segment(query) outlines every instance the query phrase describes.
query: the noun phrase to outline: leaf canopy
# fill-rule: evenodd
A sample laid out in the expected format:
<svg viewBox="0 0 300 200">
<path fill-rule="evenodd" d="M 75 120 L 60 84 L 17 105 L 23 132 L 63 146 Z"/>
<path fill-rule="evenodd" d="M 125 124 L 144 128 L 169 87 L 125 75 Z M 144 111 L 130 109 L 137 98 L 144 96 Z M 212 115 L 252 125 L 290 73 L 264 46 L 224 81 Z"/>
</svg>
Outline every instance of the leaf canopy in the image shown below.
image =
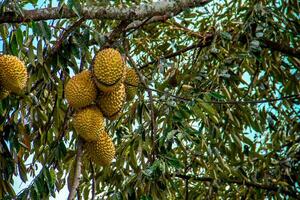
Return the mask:
<svg viewBox="0 0 300 200">
<path fill-rule="evenodd" d="M 300 45 L 299 2 L 295 0 L 208 1 L 205 5 L 172 13 L 135 20 L 85 19 L 81 12 L 82 8 L 89 7 L 129 8 L 143 4 L 151 4 L 149 0 L 127 1 L 59 0 L 59 8 L 72 10 L 78 16 L 68 19 L 39 20 L 20 23 L 0 23 L 0 42 L 2 54 L 11 54 L 23 59 L 30 75 L 25 93 L 18 95 L 12 94 L 0 102 L 0 199 L 48 199 L 67 184 L 67 178 L 76 155 L 78 137 L 71 122 L 74 111 L 68 105 L 64 97 L 64 88 L 67 81 L 82 70 L 91 68 L 92 59 L 97 51 L 108 46 L 118 49 L 123 55 L 128 65 L 137 67 L 145 83 L 140 85 L 138 94 L 133 101 L 127 102 L 120 118 L 114 121 L 107 121 L 107 129 L 116 147 L 116 156 L 110 167 L 98 167 L 83 159 L 78 191 L 79 199 L 89 199 L 93 194 L 99 199 L 241 199 L 286 198 L 297 199 L 300 195 L 299 177 L 300 171 L 300 104 Z M 27 0 L 23 1 L 4 1 L 1 6 L 1 16 L 22 14 L 29 7 L 36 10 L 55 7 L 56 1 Z M 29 177 L 35 177 L 27 188 L 16 194 L 14 185 L 17 177 L 27 184 Z"/>
</svg>

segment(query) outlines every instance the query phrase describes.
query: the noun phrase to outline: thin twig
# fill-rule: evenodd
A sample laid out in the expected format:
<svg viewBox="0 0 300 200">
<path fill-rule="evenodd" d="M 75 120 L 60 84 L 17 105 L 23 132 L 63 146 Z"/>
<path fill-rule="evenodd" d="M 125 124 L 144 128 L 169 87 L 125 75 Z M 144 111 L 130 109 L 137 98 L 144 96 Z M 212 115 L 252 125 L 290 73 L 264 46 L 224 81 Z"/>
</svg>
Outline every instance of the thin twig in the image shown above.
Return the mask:
<svg viewBox="0 0 300 200">
<path fill-rule="evenodd" d="M 152 149 L 152 157 L 150 161 L 151 162 L 153 162 L 155 157 L 156 147 L 155 140 L 157 132 L 157 126 L 155 118 L 154 102 L 152 93 L 152 89 L 151 91 L 147 86 L 147 83 L 145 82 L 144 77 L 137 67 L 137 66 L 132 58 L 129 54 L 128 51 L 126 51 L 127 57 L 136 71 L 138 75 L 141 82 L 146 89 L 149 99 L 150 104 L 151 126 L 151 131 Z"/>
<path fill-rule="evenodd" d="M 294 144 L 296 144 L 300 142 L 300 136 L 299 138 L 293 141 L 291 141 L 287 143 L 282 145 L 277 149 L 270 152 L 265 155 L 265 157 L 270 156 L 274 154 L 279 151 L 280 151 L 284 148 L 286 147 L 290 147 Z"/>
<path fill-rule="evenodd" d="M 192 50 L 196 48 L 201 48 L 209 46 L 211 43 L 213 38 L 213 34 L 211 33 L 207 33 L 202 39 L 201 41 L 196 44 L 191 45 L 187 47 L 181 49 L 173 53 L 171 53 L 161 57 L 160 58 L 149 62 L 143 65 L 139 68 L 141 70 L 149 66 L 150 65 L 154 64 L 158 62 L 163 59 L 169 59 L 175 57 L 184 53 L 188 51 Z"/>
<path fill-rule="evenodd" d="M 92 180 L 92 195 L 91 200 L 94 200 L 95 198 L 95 175 L 93 163 L 90 161 L 91 174 L 92 178 L 91 176 Z"/>
<path fill-rule="evenodd" d="M 143 26 L 153 18 L 151 17 L 148 18 L 137 25 L 133 28 L 130 29 L 133 29 L 124 36 L 127 37 L 134 32 Z M 125 30 L 128 31 L 129 30 L 128 27 L 130 25 L 129 23 Z"/>
<path fill-rule="evenodd" d="M 81 51 L 81 58 L 79 72 L 83 71 L 84 65 L 86 62 L 86 54 L 82 49 Z"/>
<path fill-rule="evenodd" d="M 185 179 L 185 200 L 188 200 L 189 196 L 189 179 Z M 187 164 L 188 160 L 187 152 L 185 151 L 186 156 L 185 157 L 185 168 L 184 173 L 187 174 L 188 172 L 188 162 Z"/>
<path fill-rule="evenodd" d="M 54 46 L 51 50 L 49 54 L 48 55 L 47 59 L 48 59 L 53 55 L 56 53 L 57 53 L 63 42 L 69 35 L 71 33 L 85 21 L 85 19 L 83 18 L 81 18 L 77 21 L 62 33 Z"/>
<path fill-rule="evenodd" d="M 45 59 L 44 58 L 44 63 L 48 63 L 53 57 L 52 56 L 58 52 L 64 40 L 77 28 L 83 23 L 85 19 L 83 18 L 81 18 L 72 25 L 66 29 L 65 28 L 63 32 L 59 37 L 59 38 L 56 42 L 54 46 L 50 49 Z M 38 84 L 44 83 L 44 81 L 42 77 L 41 79 L 37 80 L 33 86 L 30 90 L 30 92 L 32 92 L 40 85 Z M 51 70 L 51 74 L 53 73 Z M 26 94 L 28 94 L 27 92 Z"/>
<path fill-rule="evenodd" d="M 274 102 L 282 100 L 293 99 L 299 98 L 300 96 L 300 94 L 295 94 L 297 95 L 291 95 L 283 96 L 278 98 L 259 100 L 243 100 L 239 101 L 235 100 L 219 101 L 205 101 L 203 100 L 204 103 L 219 104 L 258 104 Z M 174 98 L 184 102 L 193 101 L 195 100 L 193 99 L 177 96 L 170 93 L 164 91 L 160 91 L 155 89 L 149 88 L 147 87 L 148 90 L 151 90 L 156 92 L 165 94 L 166 95 Z"/>
<path fill-rule="evenodd" d="M 83 144 L 81 139 L 79 137 L 78 142 L 77 150 L 76 161 L 74 177 L 70 193 L 69 192 L 68 200 L 73 200 L 75 197 L 77 189 L 79 185 L 81 172 L 82 159 L 83 151 Z"/>
<path fill-rule="evenodd" d="M 105 44 L 100 48 L 102 49 L 112 46 L 116 40 L 120 38 L 120 37 L 123 33 L 126 28 L 130 23 L 130 21 L 121 21 L 117 27 L 112 31 L 106 39 L 106 40 Z"/>
<path fill-rule="evenodd" d="M 300 94 L 297 94 L 293 95 L 289 95 L 276 98 L 270 98 L 262 100 L 235 100 L 217 101 L 207 101 L 203 100 L 201 101 L 205 103 L 218 104 L 258 104 L 274 102 L 284 100 L 290 100 L 300 98 Z M 189 98 L 185 97 L 177 96 L 165 91 L 161 91 L 156 89 L 150 88 L 147 85 L 146 87 L 143 83 L 143 87 L 147 90 L 150 90 L 155 92 L 160 93 L 173 98 L 176 99 L 177 99 L 186 103 L 195 100 L 195 98 Z M 132 85 L 127 83 L 125 83 L 133 87 L 137 87 L 136 85 Z"/>
<path fill-rule="evenodd" d="M 162 15 L 154 16 L 149 19 L 149 18 L 145 20 L 142 21 L 138 20 L 132 22 L 126 27 L 126 31 L 134 29 L 134 31 L 146 25 L 157 22 L 164 22 L 173 17 L 177 15 L 183 11 L 178 11 L 180 12 L 173 13 L 169 13 Z M 130 32 L 130 33 L 125 36 L 127 36 L 133 32 Z"/>
</svg>

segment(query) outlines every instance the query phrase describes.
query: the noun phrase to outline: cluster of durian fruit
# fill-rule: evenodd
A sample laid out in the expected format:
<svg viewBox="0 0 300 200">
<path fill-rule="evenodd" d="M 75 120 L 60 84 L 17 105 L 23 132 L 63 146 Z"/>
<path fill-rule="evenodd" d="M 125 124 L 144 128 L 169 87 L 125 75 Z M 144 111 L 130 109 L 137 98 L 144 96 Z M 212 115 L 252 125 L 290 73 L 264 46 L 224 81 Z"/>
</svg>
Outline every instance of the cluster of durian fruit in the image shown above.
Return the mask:
<svg viewBox="0 0 300 200">
<path fill-rule="evenodd" d="M 18 57 L 11 55 L 0 55 L 0 100 L 6 98 L 9 94 L 13 93 L 18 94 L 22 92 L 22 91 L 26 86 L 28 76 L 26 68 L 24 62 L 19 59 Z"/>
<path fill-rule="evenodd" d="M 84 146 L 84 150 L 89 158 L 96 164 L 102 166 L 109 165 L 112 161 L 115 155 L 115 148 L 111 138 L 105 129 L 105 123 L 104 118 L 111 120 L 115 120 L 122 114 L 122 110 L 125 102 L 133 99 L 136 93 L 139 82 L 138 76 L 133 68 L 126 67 L 121 55 L 116 49 L 108 48 L 97 52 L 93 60 L 91 71 L 87 70 L 81 72 L 77 74 L 68 81 L 65 88 L 65 96 L 70 106 L 76 110 L 73 119 L 73 125 L 78 135 L 85 141 Z"/>
</svg>

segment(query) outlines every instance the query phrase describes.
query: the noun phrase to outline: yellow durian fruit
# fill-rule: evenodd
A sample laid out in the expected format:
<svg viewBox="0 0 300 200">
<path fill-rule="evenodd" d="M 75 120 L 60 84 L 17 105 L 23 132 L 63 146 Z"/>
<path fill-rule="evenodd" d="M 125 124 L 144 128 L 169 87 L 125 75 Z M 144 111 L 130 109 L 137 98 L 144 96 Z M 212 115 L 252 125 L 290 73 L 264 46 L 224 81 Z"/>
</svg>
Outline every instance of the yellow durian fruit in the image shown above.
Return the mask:
<svg viewBox="0 0 300 200">
<path fill-rule="evenodd" d="M 128 68 L 127 66 L 126 71 L 125 85 L 126 95 L 126 99 L 127 101 L 131 101 L 134 97 L 136 95 L 139 83 L 139 79 L 138 75 L 134 69 L 132 68 Z"/>
<path fill-rule="evenodd" d="M 101 91 L 106 92 L 110 92 L 114 90 L 124 81 L 125 75 L 125 68 L 121 54 L 116 50 L 111 48 L 107 48 L 98 52 L 94 57 L 92 67 L 96 85 Z"/>
<path fill-rule="evenodd" d="M 123 83 L 117 88 L 117 89 L 109 93 L 102 93 L 99 97 L 97 101 L 97 104 L 102 112 L 104 116 L 110 120 L 113 120 L 117 118 L 121 113 L 123 106 L 125 102 L 126 95 L 125 91 L 125 87 Z"/>
<path fill-rule="evenodd" d="M 85 70 L 78 74 L 77 74 L 68 81 L 65 88 L 65 96 L 70 106 L 76 109 L 84 107 L 90 105 L 96 100 L 97 94 L 97 90 L 96 86 L 93 81 L 91 72 L 87 70 Z"/>
<path fill-rule="evenodd" d="M 85 143 L 84 148 L 88 157 L 89 158 L 96 164 L 101 166 L 105 166 L 109 165 L 112 161 L 115 155 L 115 148 L 111 138 L 109 136 L 106 131 L 102 131 L 98 139 L 98 140 L 91 142 Z"/>
<path fill-rule="evenodd" d="M 28 77 L 27 70 L 24 63 L 18 57 L 10 55 L 1 55 L 0 58 L 0 85 L 6 90 L 15 93 L 19 93 L 25 88 L 27 81 Z"/>
<path fill-rule="evenodd" d="M 101 112 L 97 106 L 91 106 L 80 110 L 76 113 L 73 119 L 73 124 L 76 131 L 78 135 L 86 141 L 94 141 L 98 139 L 100 134 L 104 129 L 104 118 Z"/>
</svg>

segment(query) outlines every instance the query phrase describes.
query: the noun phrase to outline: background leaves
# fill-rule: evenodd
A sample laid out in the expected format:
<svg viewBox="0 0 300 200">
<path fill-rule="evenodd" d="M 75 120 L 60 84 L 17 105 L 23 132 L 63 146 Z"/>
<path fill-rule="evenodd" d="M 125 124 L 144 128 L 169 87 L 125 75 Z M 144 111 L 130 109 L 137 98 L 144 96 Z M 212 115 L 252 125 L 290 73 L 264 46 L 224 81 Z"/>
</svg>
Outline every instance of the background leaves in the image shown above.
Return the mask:
<svg viewBox="0 0 300 200">
<path fill-rule="evenodd" d="M 238 103 L 244 101 L 273 99 L 300 93 L 299 68 L 299 55 L 294 53 L 299 46 L 299 3 L 295 1 L 280 0 L 276 1 L 236 1 L 214 1 L 204 7 L 186 10 L 174 17 L 151 23 L 145 23 L 137 28 L 124 31 L 109 45 L 120 50 L 124 56 L 130 56 L 136 64 L 153 96 L 153 109 L 146 88 L 141 84 L 137 97 L 127 105 L 120 120 L 107 123 L 117 149 L 116 158 L 110 167 L 95 167 L 93 175 L 88 161 L 84 161 L 79 189 L 84 199 L 88 199 L 92 189 L 90 179 L 95 178 L 96 197 L 100 199 L 172 199 L 241 198 L 250 199 L 273 198 L 297 198 L 299 194 L 299 98 L 288 99 L 263 103 Z M 19 96 L 12 95 L 0 102 L 0 167 L 1 171 L 0 198 L 35 199 L 47 199 L 64 186 L 75 155 L 76 134 L 70 122 L 72 113 L 64 97 L 64 87 L 69 78 L 80 71 L 90 68 L 93 56 L 97 50 L 107 44 L 107 39 L 120 22 L 116 20 L 80 20 L 80 8 L 86 6 L 119 6 L 128 7 L 149 1 L 61 1 L 60 6 L 66 5 L 79 14 L 77 19 L 60 19 L 14 24 L 6 23 L 0 25 L 2 53 L 16 55 L 26 62 L 30 77 L 25 93 Z M 1 7 L 2 11 L 12 10 L 19 13 L 29 5 L 36 8 L 52 6 L 52 3 L 41 3 L 37 1 L 24 1 L 12 5 L 5 1 Z M 12 186 L 17 175 L 25 183 L 29 177 L 35 177 L 29 186 L 16 195 Z M 155 112 L 156 134 L 152 136 L 151 110 Z M 126 57 L 128 65 L 133 65 Z M 231 103 L 218 103 L 226 101 Z"/>
</svg>

